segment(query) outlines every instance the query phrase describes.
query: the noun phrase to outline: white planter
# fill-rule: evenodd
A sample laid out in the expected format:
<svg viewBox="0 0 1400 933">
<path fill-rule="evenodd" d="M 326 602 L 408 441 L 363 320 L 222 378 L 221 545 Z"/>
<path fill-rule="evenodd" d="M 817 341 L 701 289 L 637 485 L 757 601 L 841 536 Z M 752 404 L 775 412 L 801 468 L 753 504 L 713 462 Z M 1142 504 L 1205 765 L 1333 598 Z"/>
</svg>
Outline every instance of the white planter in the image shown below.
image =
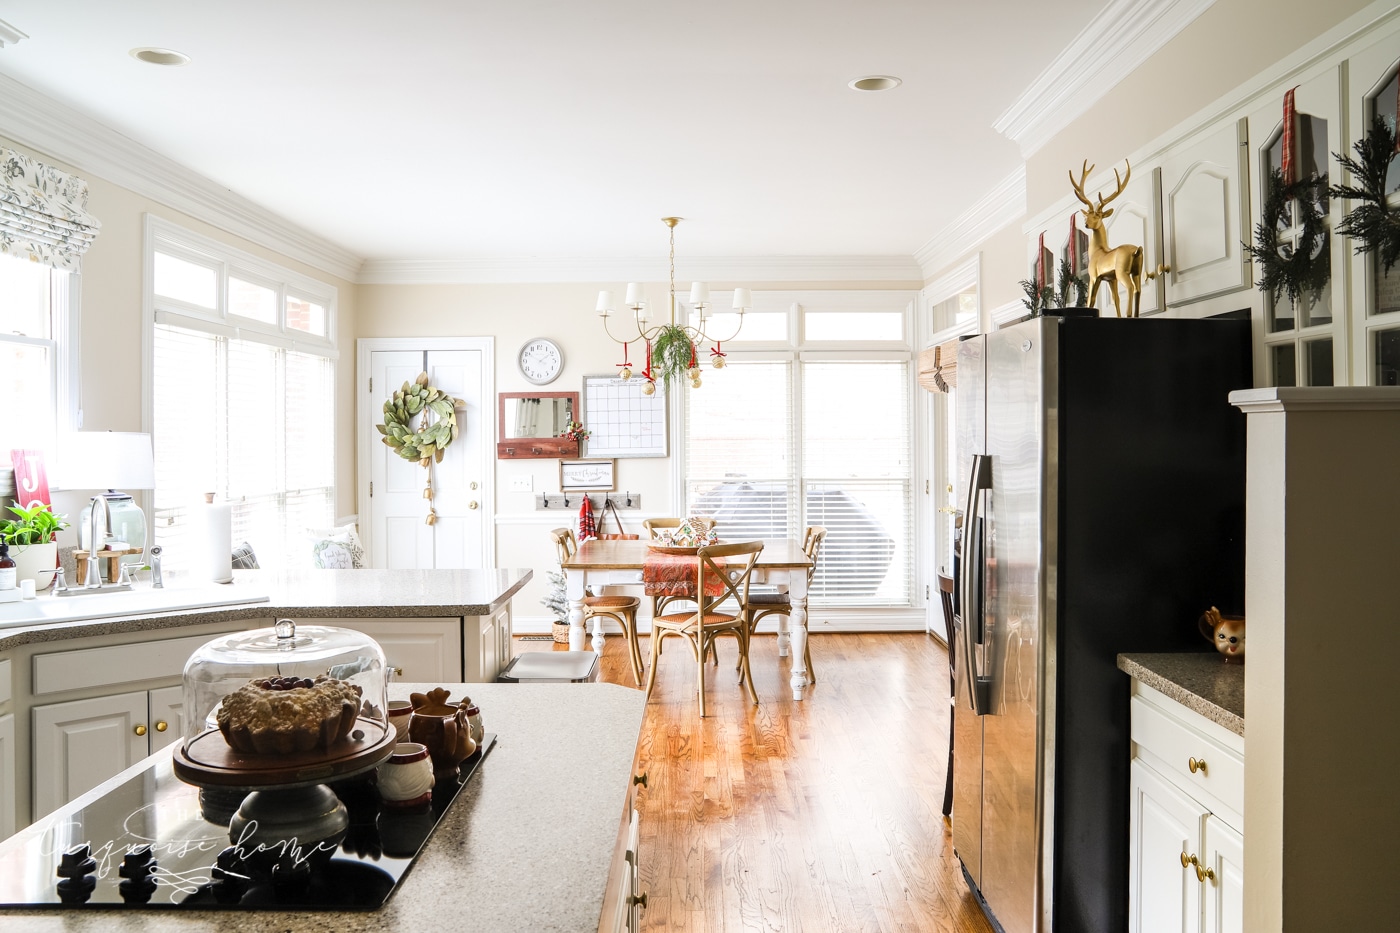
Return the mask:
<svg viewBox="0 0 1400 933">
<path fill-rule="evenodd" d="M 16 582 L 28 579 L 34 579 L 36 590 L 45 590 L 51 585 L 57 562 L 58 543 L 53 542 L 44 544 L 20 545 L 11 546 L 10 553 L 16 564 Z"/>
</svg>

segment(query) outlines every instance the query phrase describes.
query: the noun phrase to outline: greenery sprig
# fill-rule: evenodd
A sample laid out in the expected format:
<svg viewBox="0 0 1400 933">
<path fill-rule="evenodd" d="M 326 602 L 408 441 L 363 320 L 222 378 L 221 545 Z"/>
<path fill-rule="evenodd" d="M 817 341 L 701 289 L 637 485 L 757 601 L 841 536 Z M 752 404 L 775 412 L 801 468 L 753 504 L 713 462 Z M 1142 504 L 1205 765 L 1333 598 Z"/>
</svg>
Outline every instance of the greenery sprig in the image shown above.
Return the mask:
<svg viewBox="0 0 1400 933">
<path fill-rule="evenodd" d="M 1058 269 L 1058 284 L 1055 294 L 1055 299 L 1058 303 L 1058 307 L 1083 307 L 1087 305 L 1088 285 L 1087 278 L 1075 275 L 1067 259 L 1061 258 Z"/>
<path fill-rule="evenodd" d="M 1022 302 L 1032 317 L 1039 316 L 1043 309 L 1051 306 L 1055 299 L 1055 291 L 1051 285 L 1038 286 L 1033 279 L 1023 279 L 1018 283 L 1024 290 L 1026 297 Z"/>
<path fill-rule="evenodd" d="M 1243 247 L 1259 264 L 1261 271 L 1257 284 L 1260 291 L 1269 294 L 1276 304 L 1283 294 L 1295 305 L 1304 295 L 1317 295 L 1330 279 L 1330 255 L 1327 245 L 1328 233 L 1321 199 L 1329 192 L 1322 178 L 1313 176 L 1285 184 L 1281 170 L 1274 168 L 1269 182 L 1268 197 L 1263 206 L 1259 223 L 1255 226 L 1255 245 L 1244 243 Z M 1281 245 L 1279 235 L 1285 210 L 1290 201 L 1297 201 L 1301 233 L 1296 247 Z"/>
<path fill-rule="evenodd" d="M 651 374 L 654 380 L 668 386 L 673 380 L 687 375 L 694 359 L 694 347 L 690 336 L 682 326 L 671 324 L 661 326 L 652 342 L 651 351 Z"/>
<path fill-rule="evenodd" d="M 1336 227 L 1337 232 L 1356 240 L 1355 253 L 1374 252 L 1386 275 L 1400 258 L 1400 211 L 1390 209 L 1387 203 L 1386 180 L 1395 152 L 1395 134 L 1383 117 L 1377 115 L 1365 137 L 1354 144 L 1355 159 L 1336 153 L 1332 156 L 1350 173 L 1356 184 L 1331 186 L 1329 190 L 1331 196 L 1359 202 Z"/>
</svg>

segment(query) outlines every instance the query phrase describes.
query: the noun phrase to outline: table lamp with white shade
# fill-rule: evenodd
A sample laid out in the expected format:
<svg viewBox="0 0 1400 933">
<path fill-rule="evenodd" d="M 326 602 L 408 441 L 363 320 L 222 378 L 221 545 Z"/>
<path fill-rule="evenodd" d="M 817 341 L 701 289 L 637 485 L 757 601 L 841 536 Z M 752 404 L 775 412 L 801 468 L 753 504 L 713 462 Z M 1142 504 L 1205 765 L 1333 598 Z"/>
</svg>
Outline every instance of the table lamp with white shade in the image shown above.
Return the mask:
<svg viewBox="0 0 1400 933">
<path fill-rule="evenodd" d="M 152 441 L 150 434 L 122 432 L 75 432 L 59 436 L 55 481 L 63 489 L 107 489 L 92 498 L 94 504 L 101 497 L 108 517 L 95 548 L 99 551 L 111 546 L 144 549 L 148 542 L 146 515 L 129 493 L 121 490 L 154 489 L 155 481 Z M 91 518 L 93 507 L 91 503 L 82 513 L 78 524 L 80 549 L 92 551 Z M 123 564 L 139 567 L 144 563 L 144 552 L 119 558 Z"/>
</svg>

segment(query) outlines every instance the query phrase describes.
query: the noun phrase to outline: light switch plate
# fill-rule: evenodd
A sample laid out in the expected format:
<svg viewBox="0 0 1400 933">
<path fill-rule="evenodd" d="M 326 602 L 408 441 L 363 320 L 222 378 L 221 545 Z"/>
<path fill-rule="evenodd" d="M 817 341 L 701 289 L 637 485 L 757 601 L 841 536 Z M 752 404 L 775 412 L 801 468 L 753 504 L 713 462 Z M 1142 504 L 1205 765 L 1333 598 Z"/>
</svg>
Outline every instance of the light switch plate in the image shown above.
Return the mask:
<svg viewBox="0 0 1400 933">
<path fill-rule="evenodd" d="M 511 477 L 510 486 L 511 491 L 520 492 L 533 492 L 533 475 Z"/>
</svg>

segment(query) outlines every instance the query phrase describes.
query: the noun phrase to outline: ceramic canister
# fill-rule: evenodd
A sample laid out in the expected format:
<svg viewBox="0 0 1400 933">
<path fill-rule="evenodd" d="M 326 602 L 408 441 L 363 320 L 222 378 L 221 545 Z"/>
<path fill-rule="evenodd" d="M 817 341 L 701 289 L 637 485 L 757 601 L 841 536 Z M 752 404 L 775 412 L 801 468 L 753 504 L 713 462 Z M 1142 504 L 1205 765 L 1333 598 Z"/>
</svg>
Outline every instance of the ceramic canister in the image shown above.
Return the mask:
<svg viewBox="0 0 1400 933">
<path fill-rule="evenodd" d="M 428 750 L 422 743 L 404 742 L 396 744 L 390 758 L 378 768 L 378 788 L 385 808 L 398 809 L 410 809 L 428 805 L 431 801 L 434 782 L 433 769 Z"/>
<path fill-rule="evenodd" d="M 466 710 L 471 738 L 480 746 L 483 740 L 484 734 L 484 726 L 478 706 L 471 704 Z"/>
<path fill-rule="evenodd" d="M 397 742 L 401 743 L 409 741 L 408 735 L 410 718 L 413 711 L 411 702 L 407 700 L 392 700 L 387 703 L 388 713 L 388 722 L 395 729 L 397 736 Z"/>
</svg>

